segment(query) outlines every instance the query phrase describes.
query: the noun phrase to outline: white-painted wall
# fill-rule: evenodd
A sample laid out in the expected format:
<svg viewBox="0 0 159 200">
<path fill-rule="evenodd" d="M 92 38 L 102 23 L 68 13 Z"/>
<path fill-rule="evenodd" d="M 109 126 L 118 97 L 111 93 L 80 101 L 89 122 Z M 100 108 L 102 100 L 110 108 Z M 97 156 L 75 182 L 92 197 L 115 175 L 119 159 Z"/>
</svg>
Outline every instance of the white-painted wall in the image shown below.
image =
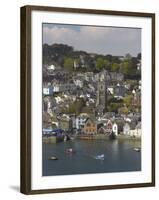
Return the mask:
<svg viewBox="0 0 159 200">
<path fill-rule="evenodd" d="M 115 122 L 112 127 L 113 132 L 117 137 L 118 133 L 118 126 Z"/>
</svg>

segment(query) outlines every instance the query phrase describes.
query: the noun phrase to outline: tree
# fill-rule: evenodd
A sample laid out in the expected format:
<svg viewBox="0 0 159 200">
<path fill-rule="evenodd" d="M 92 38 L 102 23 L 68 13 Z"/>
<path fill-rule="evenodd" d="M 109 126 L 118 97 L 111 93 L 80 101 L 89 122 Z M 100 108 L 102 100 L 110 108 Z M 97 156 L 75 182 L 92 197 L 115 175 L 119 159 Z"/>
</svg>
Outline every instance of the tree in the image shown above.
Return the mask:
<svg viewBox="0 0 159 200">
<path fill-rule="evenodd" d="M 120 103 L 110 103 L 110 105 L 108 107 L 108 111 L 110 112 L 114 112 L 118 113 L 118 109 L 122 107 L 122 104 Z"/>
<path fill-rule="evenodd" d="M 132 102 L 133 96 L 131 95 L 127 95 L 129 96 L 124 97 L 124 103 L 126 106 L 130 106 Z"/>
<path fill-rule="evenodd" d="M 118 108 L 120 109 L 118 110 L 120 114 L 128 114 L 129 113 L 129 109 L 126 107 L 120 107 L 122 108 Z"/>
<path fill-rule="evenodd" d="M 111 71 L 111 63 L 107 60 L 105 58 L 105 69 L 109 71 L 110 69 Z"/>
<path fill-rule="evenodd" d="M 116 63 L 113 63 L 111 69 L 113 72 L 118 72 L 120 68 L 120 64 Z"/>
<path fill-rule="evenodd" d="M 64 112 L 69 113 L 76 113 L 74 114 L 79 115 L 82 110 L 82 109 L 85 105 L 85 100 L 82 98 L 78 98 L 75 102 L 71 103 L 70 102 L 68 109 Z"/>
<path fill-rule="evenodd" d="M 99 71 L 103 69 L 109 70 L 110 69 L 110 65 L 109 61 L 101 57 L 99 57 L 98 59 L 97 57 L 96 64 L 96 69 Z"/>
<path fill-rule="evenodd" d="M 137 68 L 135 64 L 134 62 L 133 64 L 133 59 L 125 59 L 122 63 L 122 69 L 121 69 L 124 74 L 127 75 L 135 75 L 136 73 Z"/>
<path fill-rule="evenodd" d="M 64 59 L 64 69 L 68 71 L 73 71 L 74 67 L 74 60 L 72 58 L 66 57 Z"/>
<path fill-rule="evenodd" d="M 122 70 L 124 74 L 129 74 L 130 72 L 130 62 L 125 60 L 122 62 Z"/>
<path fill-rule="evenodd" d="M 96 65 L 96 69 L 99 71 L 103 69 L 105 64 L 104 61 L 104 59 L 100 57 L 98 59 L 97 57 Z"/>
</svg>

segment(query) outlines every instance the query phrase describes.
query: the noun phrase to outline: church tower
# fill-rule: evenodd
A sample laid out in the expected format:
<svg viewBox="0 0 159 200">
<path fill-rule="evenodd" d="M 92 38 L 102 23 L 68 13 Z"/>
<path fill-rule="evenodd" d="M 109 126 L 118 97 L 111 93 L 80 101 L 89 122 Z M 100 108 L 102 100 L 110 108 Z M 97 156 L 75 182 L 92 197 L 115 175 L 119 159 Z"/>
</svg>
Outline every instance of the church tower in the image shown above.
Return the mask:
<svg viewBox="0 0 159 200">
<path fill-rule="evenodd" d="M 97 111 L 98 115 L 102 115 L 106 109 L 107 107 L 107 90 L 106 79 L 104 74 L 101 74 L 99 77 L 99 79 L 97 83 L 97 96 L 96 103 Z"/>
</svg>

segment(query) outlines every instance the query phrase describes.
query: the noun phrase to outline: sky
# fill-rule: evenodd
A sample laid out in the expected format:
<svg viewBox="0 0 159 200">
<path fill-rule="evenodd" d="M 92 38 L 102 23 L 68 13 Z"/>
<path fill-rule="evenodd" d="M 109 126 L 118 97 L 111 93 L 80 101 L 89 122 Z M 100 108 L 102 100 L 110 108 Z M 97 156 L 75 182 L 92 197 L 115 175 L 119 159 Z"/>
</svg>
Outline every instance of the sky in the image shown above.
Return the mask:
<svg viewBox="0 0 159 200">
<path fill-rule="evenodd" d="M 137 56 L 137 54 L 141 52 L 141 29 L 133 28 L 127 28 L 111 27 L 91 26 L 73 25 L 51 24 L 43 24 L 43 44 L 46 43 L 50 45 L 50 44 L 59 43 L 66 44 L 74 47 L 75 50 L 79 50 L 86 51 L 89 53 L 93 53 L 102 54 L 104 55 L 111 54 L 115 56 L 123 56 L 127 54 L 128 53 L 132 55 L 133 56 Z"/>
</svg>

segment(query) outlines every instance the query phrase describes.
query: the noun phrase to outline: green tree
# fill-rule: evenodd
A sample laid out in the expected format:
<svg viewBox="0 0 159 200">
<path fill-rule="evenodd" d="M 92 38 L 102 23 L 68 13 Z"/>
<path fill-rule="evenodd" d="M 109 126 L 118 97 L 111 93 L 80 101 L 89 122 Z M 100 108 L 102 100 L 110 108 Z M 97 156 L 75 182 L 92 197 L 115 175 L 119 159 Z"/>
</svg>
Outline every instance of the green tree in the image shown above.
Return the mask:
<svg viewBox="0 0 159 200">
<path fill-rule="evenodd" d="M 118 109 L 122 107 L 122 104 L 120 103 L 110 103 L 108 107 L 108 111 L 110 112 L 114 112 L 118 113 Z"/>
<path fill-rule="evenodd" d="M 95 67 L 97 67 L 95 68 L 99 71 L 103 69 L 110 70 L 110 62 L 107 60 L 101 57 L 100 57 L 98 58 L 97 58 Z"/>
<path fill-rule="evenodd" d="M 130 106 L 132 102 L 133 96 L 131 95 L 126 95 L 128 96 L 124 97 L 124 103 L 126 106 Z"/>
<path fill-rule="evenodd" d="M 120 68 L 120 64 L 116 63 L 113 63 L 111 69 L 113 72 L 118 72 Z"/>
<path fill-rule="evenodd" d="M 122 107 L 118 109 L 118 112 L 121 114 L 128 114 L 129 113 L 129 109 L 126 107 Z"/>
<path fill-rule="evenodd" d="M 85 100 L 83 98 L 79 98 L 74 102 L 69 104 L 69 108 L 67 109 L 66 113 L 75 113 L 77 116 L 82 110 L 82 109 L 85 105 Z"/>
<path fill-rule="evenodd" d="M 122 70 L 124 74 L 129 74 L 130 72 L 130 62 L 125 60 L 122 62 Z"/>
<path fill-rule="evenodd" d="M 74 67 L 74 60 L 72 58 L 66 57 L 64 59 L 64 69 L 68 71 L 73 71 Z"/>
<path fill-rule="evenodd" d="M 122 61 L 121 66 L 122 66 L 121 68 L 122 72 L 126 75 L 132 76 L 136 75 L 137 71 L 137 62 L 138 64 L 137 58 L 132 57 L 130 54 L 126 54 L 125 59 Z"/>
</svg>

